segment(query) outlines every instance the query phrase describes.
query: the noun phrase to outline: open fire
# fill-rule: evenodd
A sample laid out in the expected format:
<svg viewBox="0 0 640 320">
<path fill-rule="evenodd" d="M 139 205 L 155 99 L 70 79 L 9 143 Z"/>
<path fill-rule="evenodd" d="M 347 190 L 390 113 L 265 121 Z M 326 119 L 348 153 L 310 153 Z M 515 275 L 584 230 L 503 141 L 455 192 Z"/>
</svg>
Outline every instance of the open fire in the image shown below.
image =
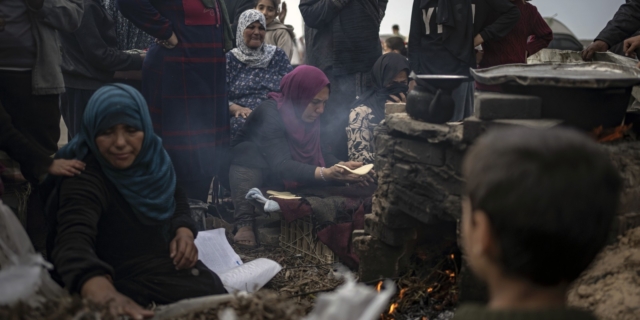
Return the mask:
<svg viewBox="0 0 640 320">
<path fill-rule="evenodd" d="M 452 309 L 457 303 L 458 296 L 457 279 L 458 268 L 455 260 L 456 256 L 453 253 L 448 255 L 433 267 L 430 268 L 425 264 L 429 262 L 421 258 L 420 254 L 416 253 L 416 262 L 410 272 L 397 281 L 399 292 L 396 297 L 392 299 L 388 310 L 379 316 L 381 320 L 390 320 L 410 318 L 427 320 L 436 318 L 441 312 Z M 382 280 L 375 286 L 379 292 L 382 288 Z"/>
</svg>

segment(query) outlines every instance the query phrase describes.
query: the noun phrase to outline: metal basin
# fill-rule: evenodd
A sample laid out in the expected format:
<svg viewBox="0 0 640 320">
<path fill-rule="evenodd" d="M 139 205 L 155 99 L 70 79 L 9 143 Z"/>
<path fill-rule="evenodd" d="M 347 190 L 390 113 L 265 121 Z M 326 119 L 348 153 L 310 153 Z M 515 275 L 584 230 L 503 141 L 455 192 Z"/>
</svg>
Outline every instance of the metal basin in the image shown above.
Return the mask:
<svg viewBox="0 0 640 320">
<path fill-rule="evenodd" d="M 472 75 L 478 82 L 489 85 L 501 85 L 504 92 L 508 93 L 539 96 L 542 100 L 542 117 L 563 120 L 565 124 L 577 127 L 586 130 L 591 130 L 599 126 L 611 127 L 620 125 L 624 118 L 631 96 L 632 87 L 640 83 L 640 70 L 620 65 L 608 63 L 580 63 L 578 64 L 539 64 L 531 65 L 519 64 L 507 65 L 484 69 L 472 70 Z"/>
</svg>

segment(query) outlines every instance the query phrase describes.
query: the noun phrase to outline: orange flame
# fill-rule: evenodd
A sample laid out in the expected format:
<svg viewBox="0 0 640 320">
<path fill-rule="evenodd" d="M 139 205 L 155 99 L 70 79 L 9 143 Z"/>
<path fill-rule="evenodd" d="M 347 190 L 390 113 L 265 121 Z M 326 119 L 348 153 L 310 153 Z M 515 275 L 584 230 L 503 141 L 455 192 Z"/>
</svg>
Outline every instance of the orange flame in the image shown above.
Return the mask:
<svg viewBox="0 0 640 320">
<path fill-rule="evenodd" d="M 404 294 L 407 290 L 407 288 L 404 288 L 403 290 L 402 288 L 399 294 L 399 299 L 402 299 L 404 295 Z"/>
<path fill-rule="evenodd" d="M 433 291 L 433 287 L 432 289 L 431 287 L 427 289 L 427 293 L 431 293 Z"/>
<path fill-rule="evenodd" d="M 600 126 L 594 129 L 591 134 L 599 142 L 609 142 L 617 140 L 623 138 L 625 133 L 631 129 L 633 124 L 625 125 L 624 124 L 617 127 L 608 129 L 604 129 Z"/>
<path fill-rule="evenodd" d="M 383 284 L 383 281 L 381 281 L 377 284 L 376 288 L 377 292 L 380 292 Z"/>
<path fill-rule="evenodd" d="M 423 320 L 428 320 L 428 317 L 424 316 L 420 319 Z"/>
<path fill-rule="evenodd" d="M 390 306 L 388 314 L 392 314 L 394 312 L 398 305 L 397 303 L 394 303 Z"/>
<path fill-rule="evenodd" d="M 455 256 L 454 254 L 451 254 L 450 257 L 452 260 L 456 257 Z"/>
</svg>

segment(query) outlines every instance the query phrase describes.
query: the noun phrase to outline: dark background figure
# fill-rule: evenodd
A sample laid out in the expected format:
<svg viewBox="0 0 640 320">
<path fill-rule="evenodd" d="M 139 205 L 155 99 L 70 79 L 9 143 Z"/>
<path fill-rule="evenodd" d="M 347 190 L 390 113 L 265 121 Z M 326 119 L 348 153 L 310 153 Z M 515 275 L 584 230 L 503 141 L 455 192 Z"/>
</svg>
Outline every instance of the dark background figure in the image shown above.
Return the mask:
<svg viewBox="0 0 640 320">
<path fill-rule="evenodd" d="M 408 54 L 407 49 L 405 43 L 405 42 L 402 37 L 395 36 L 394 37 L 390 37 L 386 39 L 385 39 L 383 51 L 385 54 L 388 53 L 392 52 L 400 54 L 407 58 Z"/>
<path fill-rule="evenodd" d="M 471 79 L 452 92 L 456 106 L 454 115 L 451 121 L 459 121 L 471 115 L 473 108 L 473 83 L 470 76 L 469 69 L 476 66 L 476 60 L 473 47 L 505 36 L 513 27 L 517 23 L 520 16 L 517 8 L 507 0 L 414 0 L 408 49 L 411 68 L 417 74 L 448 75 L 457 75 L 466 76 Z"/>
<path fill-rule="evenodd" d="M 106 83 L 113 82 L 114 71 L 140 70 L 142 66 L 144 55 L 125 53 L 117 48 L 116 25 L 113 19 L 99 0 L 84 0 L 84 12 L 80 27 L 74 32 L 59 32 L 63 54 L 63 60 L 62 69 L 65 83 L 66 91 L 61 98 L 61 112 L 68 131 L 69 141 L 73 138 L 79 130 L 82 122 L 82 115 L 89 100 L 95 91 Z"/>
<path fill-rule="evenodd" d="M 583 52 L 583 60 L 592 60 L 593 56 L 596 52 L 605 52 L 614 46 L 624 41 L 640 30 L 640 0 L 627 0 L 619 9 L 603 30 L 598 35 L 594 40 Z"/>
<path fill-rule="evenodd" d="M 223 0 L 169 0 L 160 2 L 148 0 L 118 0 L 118 6 L 123 15 L 144 31 L 160 40 L 151 46 L 145 59 L 142 77 L 142 92 L 147 101 L 156 132 L 162 139 L 175 167 L 179 185 L 186 189 L 188 197 L 206 202 L 210 185 L 226 155 L 230 137 L 229 126 L 229 111 L 226 93 L 226 66 L 225 51 L 232 48 L 233 36 Z"/>
<path fill-rule="evenodd" d="M 483 57 L 477 66 L 480 68 L 487 68 L 500 65 L 519 63 L 527 63 L 527 57 L 531 56 L 544 48 L 548 47 L 553 39 L 553 32 L 544 19 L 539 13 L 536 7 L 528 3 L 524 0 L 511 0 L 519 10 L 520 14 L 520 19 L 510 32 L 504 37 L 483 43 Z M 489 86 L 476 83 L 477 89 L 488 91 L 500 91 L 500 86 Z"/>
<path fill-rule="evenodd" d="M 394 37 L 398 37 L 402 39 L 405 43 L 406 41 L 406 37 L 404 35 L 400 34 L 400 30 L 399 25 L 396 24 L 392 26 L 392 33 Z"/>
<path fill-rule="evenodd" d="M 117 41 L 117 50 L 130 50 L 135 49 L 140 50 L 144 50 L 150 47 L 154 42 L 154 38 L 137 27 L 130 21 L 123 16 L 118 9 L 116 4 L 116 0 L 103 0 L 104 6 L 112 18 L 115 23 L 115 34 Z"/>
<path fill-rule="evenodd" d="M 61 56 L 57 30 L 71 32 L 78 28 L 83 14 L 83 0 L 2 0 L 0 4 L 0 16 L 4 21 L 4 27 L 0 32 L 0 102 L 9 117 L 12 125 L 38 153 L 51 156 L 58 150 L 58 142 L 60 135 L 60 122 L 59 95 L 64 92 L 64 82 L 61 70 Z M 36 179 L 41 178 L 31 176 L 31 189 L 23 182 L 16 181 L 14 195 L 19 197 L 28 196 L 26 203 L 22 203 L 26 208 L 27 231 L 36 250 L 43 251 L 46 231 Z"/>
<path fill-rule="evenodd" d="M 340 159 L 348 159 L 345 127 L 348 123 L 349 107 L 357 98 L 365 92 L 370 85 L 369 73 L 375 62 L 383 54 L 379 37 L 379 28 L 387 6 L 387 0 L 301 0 L 299 7 L 305 23 L 305 63 L 321 69 L 331 81 L 331 96 L 323 116 L 323 138 L 331 147 L 334 154 Z"/>
<path fill-rule="evenodd" d="M 45 153 L 51 155 L 56 152 L 60 134 L 59 123 L 60 119 L 59 96 L 64 90 L 64 83 L 62 73 L 60 69 L 61 59 L 57 30 L 69 32 L 75 31 L 80 24 L 83 10 L 82 0 L 51 0 L 45 1 L 5 0 L 0 3 L 0 10 L 6 24 L 0 34 L 0 100 L 16 129 Z"/>
</svg>

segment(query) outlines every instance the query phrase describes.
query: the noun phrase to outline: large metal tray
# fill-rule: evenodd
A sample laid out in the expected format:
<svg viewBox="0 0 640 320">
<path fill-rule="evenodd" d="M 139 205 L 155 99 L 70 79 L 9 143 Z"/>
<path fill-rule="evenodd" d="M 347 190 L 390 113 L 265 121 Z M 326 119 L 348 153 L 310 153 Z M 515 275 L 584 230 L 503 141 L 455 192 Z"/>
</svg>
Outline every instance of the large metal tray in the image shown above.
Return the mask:
<svg viewBox="0 0 640 320">
<path fill-rule="evenodd" d="M 487 85 L 516 84 L 527 86 L 546 86 L 599 89 L 612 88 L 625 88 L 640 84 L 640 69 L 604 62 L 587 62 L 589 63 L 561 64 L 512 64 L 483 69 L 471 70 L 472 75 L 476 81 Z"/>
</svg>

